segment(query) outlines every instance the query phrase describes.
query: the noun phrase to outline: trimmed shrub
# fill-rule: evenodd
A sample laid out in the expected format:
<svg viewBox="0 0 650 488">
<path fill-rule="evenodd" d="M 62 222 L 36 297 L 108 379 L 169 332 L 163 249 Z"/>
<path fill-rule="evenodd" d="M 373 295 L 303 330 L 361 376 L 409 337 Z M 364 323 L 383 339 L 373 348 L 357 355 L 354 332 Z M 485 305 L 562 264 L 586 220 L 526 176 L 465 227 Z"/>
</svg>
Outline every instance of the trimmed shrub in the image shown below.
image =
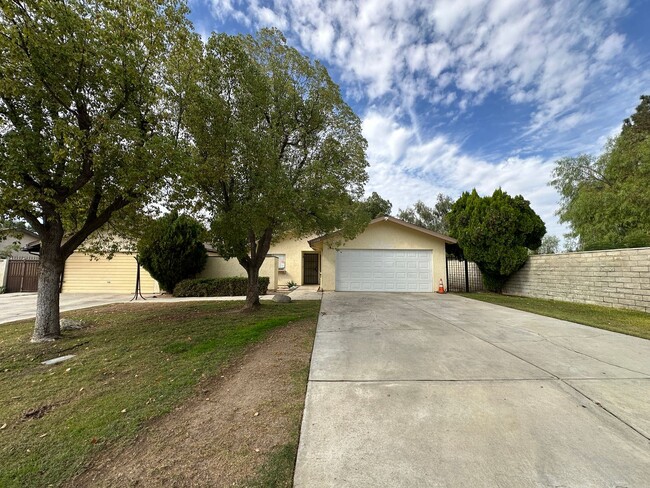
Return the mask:
<svg viewBox="0 0 650 488">
<path fill-rule="evenodd" d="M 173 292 L 175 285 L 184 279 L 193 277 L 203 269 L 207 261 L 207 252 L 202 241 L 205 231 L 202 225 L 192 217 L 185 215 L 179 215 L 176 210 L 151 223 L 138 244 L 139 262 L 161 286 L 165 291 Z"/>
<path fill-rule="evenodd" d="M 174 296 L 181 297 L 204 297 L 227 296 L 245 296 L 247 292 L 248 280 L 246 277 L 227 277 L 223 278 L 187 279 L 178 283 L 174 289 Z M 269 277 L 259 277 L 258 282 L 260 295 L 266 295 L 270 281 Z"/>
</svg>

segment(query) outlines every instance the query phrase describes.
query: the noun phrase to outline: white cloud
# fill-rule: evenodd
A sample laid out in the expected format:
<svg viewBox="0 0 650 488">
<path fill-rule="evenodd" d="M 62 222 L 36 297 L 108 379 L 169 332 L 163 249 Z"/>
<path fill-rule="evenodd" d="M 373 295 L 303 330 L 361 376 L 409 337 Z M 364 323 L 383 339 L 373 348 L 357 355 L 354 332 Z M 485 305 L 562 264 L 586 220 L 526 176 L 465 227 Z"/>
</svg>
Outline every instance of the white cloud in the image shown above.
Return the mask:
<svg viewBox="0 0 650 488">
<path fill-rule="evenodd" d="M 622 52 L 624 47 L 625 40 L 625 36 L 617 33 L 613 33 L 606 38 L 598 47 L 596 54 L 596 58 L 601 61 L 606 61 L 616 56 Z"/>
<path fill-rule="evenodd" d="M 275 27 L 281 30 L 287 29 L 288 23 L 284 16 L 278 14 L 272 10 L 266 7 L 254 6 L 252 10 L 257 18 L 260 25 L 270 27 Z"/>
<path fill-rule="evenodd" d="M 369 174 L 370 180 L 366 190 L 368 194 L 375 191 L 392 202 L 395 210 L 409 206 L 419 199 L 433 206 L 437 193 L 442 192 L 456 198 L 463 192 L 476 188 L 481 195 L 488 195 L 500 187 L 512 195 L 520 194 L 530 201 L 533 209 L 540 215 L 547 225 L 547 231 L 560 237 L 566 232 L 566 228 L 559 223 L 554 213 L 557 207 L 558 196 L 554 189 L 547 185 L 554 165 L 552 161 L 537 157 L 523 158 L 512 157 L 496 163 L 465 153 L 459 144 L 440 134 L 419 142 L 413 129 L 398 122 L 393 114 L 386 114 L 372 108 L 363 119 L 363 132 L 369 144 L 368 156 L 370 163 Z"/>
<path fill-rule="evenodd" d="M 627 9 L 627 2 L 620 0 L 559 0 L 552 2 L 544 0 L 440 0 L 429 2 L 410 0 L 271 0 L 261 7 L 258 0 L 210 0 L 215 14 L 221 19 L 228 16 L 255 26 L 275 25 L 305 49 L 340 69 L 342 79 L 358 90 L 359 84 L 370 101 L 390 96 L 397 104 L 411 105 L 419 98 L 435 101 L 431 91 L 452 87 L 462 93 L 455 101 L 461 111 L 482 102 L 489 93 L 505 91 L 513 104 L 532 103 L 536 107 L 531 117 L 529 132 L 535 132 L 563 118 L 563 110 L 578 103 L 588 84 L 605 69 L 606 64 L 625 49 L 625 37 L 614 30 L 616 19 Z M 412 82 L 415 76 L 425 78 L 418 83 Z"/>
<path fill-rule="evenodd" d="M 220 20 L 224 20 L 230 17 L 247 26 L 250 26 L 251 22 L 249 17 L 242 8 L 244 5 L 238 0 L 210 0 L 211 11 L 214 16 Z"/>
</svg>

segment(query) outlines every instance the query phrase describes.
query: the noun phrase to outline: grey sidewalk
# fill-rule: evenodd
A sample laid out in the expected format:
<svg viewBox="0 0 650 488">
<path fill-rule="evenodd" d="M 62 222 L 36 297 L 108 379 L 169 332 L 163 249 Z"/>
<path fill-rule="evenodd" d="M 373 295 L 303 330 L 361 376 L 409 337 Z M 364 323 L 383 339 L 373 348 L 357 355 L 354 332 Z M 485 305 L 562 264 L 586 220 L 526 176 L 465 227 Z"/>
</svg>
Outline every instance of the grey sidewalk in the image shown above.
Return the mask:
<svg viewBox="0 0 650 488">
<path fill-rule="evenodd" d="M 647 487 L 650 474 L 650 341 L 448 295 L 325 293 L 314 348 L 295 476 L 295 487 L 501 487 Z"/>
<path fill-rule="evenodd" d="M 138 305 L 156 303 L 176 303 L 192 301 L 243 301 L 246 297 L 242 296 L 232 297 L 199 297 L 177 298 L 171 297 L 167 298 L 153 297 L 145 294 L 145 300 L 140 299 L 131 301 L 133 295 L 125 295 L 84 293 L 62 293 L 60 297 L 60 308 L 62 312 L 118 303 Z M 7 294 L 0 294 L 0 324 L 21 320 L 27 320 L 35 317 L 36 307 L 36 293 L 11 293 Z M 273 295 L 265 295 L 260 297 L 261 300 L 271 300 Z"/>
</svg>

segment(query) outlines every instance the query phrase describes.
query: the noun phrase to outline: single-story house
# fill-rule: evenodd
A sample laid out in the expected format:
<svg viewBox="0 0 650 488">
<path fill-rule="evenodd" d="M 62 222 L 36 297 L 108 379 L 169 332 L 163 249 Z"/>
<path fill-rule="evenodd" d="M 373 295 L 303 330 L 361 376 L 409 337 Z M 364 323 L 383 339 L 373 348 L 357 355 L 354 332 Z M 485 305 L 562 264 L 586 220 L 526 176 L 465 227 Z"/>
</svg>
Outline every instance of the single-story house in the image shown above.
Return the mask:
<svg viewBox="0 0 650 488">
<path fill-rule="evenodd" d="M 273 245 L 268 253 L 278 258 L 280 286 L 291 282 L 301 285 L 318 284 L 323 291 L 360 291 L 429 292 L 437 290 L 441 278 L 446 290 L 446 244 L 456 244 L 455 239 L 409 223 L 393 217 L 380 217 L 371 221 L 363 232 L 351 240 L 345 241 L 336 233 L 304 239 L 286 239 Z"/>
<path fill-rule="evenodd" d="M 436 290 L 441 279 L 446 290 L 446 244 L 455 244 L 456 240 L 452 238 L 392 217 L 380 217 L 371 221 L 364 231 L 353 239 L 341 242 L 339 234 L 335 233 L 315 238 L 309 241 L 310 247 L 320 255 L 320 287 L 325 291 L 375 291 L 398 292 L 431 292 Z"/>
<path fill-rule="evenodd" d="M 291 283 L 302 285 L 318 285 L 325 291 L 435 292 L 441 279 L 446 290 L 446 244 L 456 244 L 455 239 L 392 217 L 380 217 L 371 221 L 364 231 L 351 240 L 345 240 L 336 232 L 326 235 L 299 239 L 288 238 L 273 244 L 259 274 L 270 278 L 269 290 Z M 62 292 L 134 293 L 137 267 L 134 255 L 127 253 L 116 253 L 110 261 L 105 258 L 93 259 L 81 252 L 75 252 L 67 261 L 63 278 Z M 235 259 L 225 260 L 208 247 L 208 263 L 198 277 L 246 276 L 245 271 Z M 159 285 L 145 270 L 141 268 L 141 291 L 146 294 L 161 292 Z"/>
</svg>

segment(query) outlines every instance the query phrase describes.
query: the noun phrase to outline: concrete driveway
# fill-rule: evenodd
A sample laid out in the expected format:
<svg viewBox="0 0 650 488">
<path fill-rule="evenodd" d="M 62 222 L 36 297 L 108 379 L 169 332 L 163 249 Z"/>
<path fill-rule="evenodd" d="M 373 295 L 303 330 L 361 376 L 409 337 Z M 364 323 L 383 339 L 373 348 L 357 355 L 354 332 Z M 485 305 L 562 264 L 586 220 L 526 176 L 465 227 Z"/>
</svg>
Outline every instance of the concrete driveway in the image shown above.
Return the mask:
<svg viewBox="0 0 650 488">
<path fill-rule="evenodd" d="M 415 294 L 326 293 L 323 298 L 312 361 L 295 476 L 295 487 L 650 487 L 650 341 L 522 312 L 451 295 Z"/>
</svg>

